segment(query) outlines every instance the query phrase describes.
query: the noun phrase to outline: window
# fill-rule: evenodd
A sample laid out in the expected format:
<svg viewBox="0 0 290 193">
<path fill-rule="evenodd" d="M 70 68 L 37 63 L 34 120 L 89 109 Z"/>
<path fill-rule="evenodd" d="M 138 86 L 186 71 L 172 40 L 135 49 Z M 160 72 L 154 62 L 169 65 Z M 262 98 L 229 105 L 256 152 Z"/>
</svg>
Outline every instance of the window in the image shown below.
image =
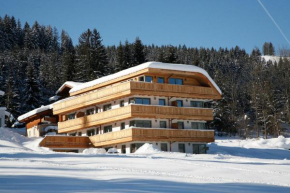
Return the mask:
<svg viewBox="0 0 290 193">
<path fill-rule="evenodd" d="M 90 108 L 92 109 L 87 109 L 86 111 L 86 115 L 90 115 L 94 114 L 94 108 Z"/>
<path fill-rule="evenodd" d="M 90 129 L 92 130 L 87 130 L 87 136 L 91 136 L 95 135 L 95 129 Z"/>
<path fill-rule="evenodd" d="M 206 153 L 206 149 L 207 149 L 205 144 L 193 144 L 193 154 L 205 154 Z"/>
<path fill-rule="evenodd" d="M 100 134 L 100 129 L 98 127 L 96 130 L 96 135 Z"/>
<path fill-rule="evenodd" d="M 143 145 L 145 144 L 143 143 L 138 143 L 134 144 L 131 144 L 130 147 L 130 152 L 133 153 Z"/>
<path fill-rule="evenodd" d="M 166 123 L 166 121 L 160 121 L 160 128 L 167 128 Z"/>
<path fill-rule="evenodd" d="M 112 132 L 112 125 L 108 125 L 110 126 L 105 126 L 104 129 L 104 133 Z"/>
<path fill-rule="evenodd" d="M 176 100 L 177 104 L 177 107 L 183 107 L 183 101 L 181 100 Z"/>
<path fill-rule="evenodd" d="M 168 143 L 161 143 L 161 151 L 168 151 L 167 144 Z"/>
<path fill-rule="evenodd" d="M 163 106 L 167 105 L 165 103 L 165 99 L 159 99 L 159 105 Z"/>
<path fill-rule="evenodd" d="M 121 127 L 121 130 L 125 129 L 125 122 L 122 122 L 121 125 L 120 129 Z"/>
<path fill-rule="evenodd" d="M 179 129 L 184 129 L 184 122 L 177 122 L 178 128 Z"/>
<path fill-rule="evenodd" d="M 111 104 L 108 104 L 103 106 L 103 111 L 106 111 L 111 109 Z"/>
<path fill-rule="evenodd" d="M 132 120 L 134 121 L 130 121 L 130 127 L 140 127 L 151 128 L 151 121 L 149 120 Z"/>
<path fill-rule="evenodd" d="M 145 76 L 145 82 L 153 82 L 153 80 L 152 76 Z"/>
<path fill-rule="evenodd" d="M 185 153 L 185 144 L 178 144 L 178 151 L 182 153 Z"/>
<path fill-rule="evenodd" d="M 192 122 L 191 124 L 191 128 L 194 129 L 206 129 L 205 123 L 203 122 Z"/>
<path fill-rule="evenodd" d="M 129 100 L 130 104 L 137 104 L 150 105 L 151 103 L 150 98 L 132 98 L 130 99 Z"/>
<path fill-rule="evenodd" d="M 76 132 L 74 133 L 69 134 L 69 136 L 76 136 L 77 133 Z"/>
<path fill-rule="evenodd" d="M 145 82 L 143 81 L 148 82 L 153 82 L 153 77 L 151 76 L 144 76 L 146 77 L 143 76 L 141 77 L 139 77 L 139 81 Z"/>
<path fill-rule="evenodd" d="M 120 102 L 120 107 L 124 107 L 124 100 L 123 100 L 121 101 Z"/>
<path fill-rule="evenodd" d="M 82 132 L 78 132 L 78 136 L 82 136 Z"/>
<path fill-rule="evenodd" d="M 169 78 L 169 84 L 182 85 L 183 85 L 183 79 L 175 78 Z"/>
<path fill-rule="evenodd" d="M 190 102 L 191 106 L 191 107 L 195 107 L 202 108 L 204 107 L 204 102 L 202 101 L 192 101 Z"/>
<path fill-rule="evenodd" d="M 96 111 L 94 112 L 98 113 L 99 111 L 99 107 L 96 107 Z"/>
<path fill-rule="evenodd" d="M 67 116 L 67 120 L 75 119 L 75 113 L 73 113 L 68 115 Z"/>
<path fill-rule="evenodd" d="M 158 77 L 157 82 L 163 84 L 165 82 L 163 77 Z"/>
</svg>

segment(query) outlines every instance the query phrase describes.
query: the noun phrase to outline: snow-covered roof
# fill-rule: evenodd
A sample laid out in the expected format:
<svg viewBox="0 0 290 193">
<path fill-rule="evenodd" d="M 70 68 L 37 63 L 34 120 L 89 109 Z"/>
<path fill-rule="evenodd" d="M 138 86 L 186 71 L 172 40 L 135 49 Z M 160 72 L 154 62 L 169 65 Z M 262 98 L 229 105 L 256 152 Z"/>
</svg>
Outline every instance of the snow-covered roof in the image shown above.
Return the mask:
<svg viewBox="0 0 290 193">
<path fill-rule="evenodd" d="M 53 105 L 64 101 L 68 100 L 72 98 L 75 98 L 73 97 L 67 97 L 67 98 L 60 100 L 48 105 L 42 106 L 36 109 L 30 111 L 18 117 L 17 120 L 20 121 L 36 114 L 50 109 L 53 109 Z"/>
<path fill-rule="evenodd" d="M 2 96 L 6 93 L 0 90 L 0 96 Z"/>
<path fill-rule="evenodd" d="M 70 81 L 66 81 L 56 92 L 57 95 L 63 88 L 67 86 L 73 88 L 77 86 L 81 85 L 84 83 Z"/>
<path fill-rule="evenodd" d="M 49 104 L 51 105 L 42 106 L 38 108 L 28 112 L 18 117 L 18 121 L 24 120 L 25 119 L 38 113 L 48 110 L 53 108 L 53 104 Z"/>
<path fill-rule="evenodd" d="M 112 80 L 126 75 L 131 74 L 144 69 L 149 68 L 164 69 L 182 71 L 195 72 L 200 73 L 207 77 L 212 84 L 217 90 L 221 95 L 222 93 L 220 89 L 205 70 L 199 67 L 193 65 L 179 64 L 164 63 L 158 62 L 147 62 L 137 66 L 126 69 L 114 74 L 113 74 L 91 81 L 75 86 L 68 92 L 72 93 L 90 87 L 100 84 L 104 82 Z"/>
</svg>

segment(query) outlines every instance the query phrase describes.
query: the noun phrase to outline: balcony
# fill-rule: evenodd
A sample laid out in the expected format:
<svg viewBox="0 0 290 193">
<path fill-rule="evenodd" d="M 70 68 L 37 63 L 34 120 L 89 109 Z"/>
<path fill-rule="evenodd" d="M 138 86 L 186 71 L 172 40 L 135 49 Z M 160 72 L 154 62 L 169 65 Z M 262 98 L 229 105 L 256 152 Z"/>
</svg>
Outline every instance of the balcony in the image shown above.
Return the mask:
<svg viewBox="0 0 290 193">
<path fill-rule="evenodd" d="M 87 107 L 95 104 L 102 103 L 124 97 L 132 95 L 145 95 L 160 96 L 192 98 L 207 99 L 220 99 L 220 95 L 213 89 L 209 87 L 194 86 L 180 85 L 160 84 L 156 83 L 150 83 L 138 82 L 130 81 L 132 82 L 127 82 L 89 92 L 85 94 L 73 97 L 73 98 L 54 104 L 53 111 L 54 115 L 68 112 L 73 111 Z"/>
<path fill-rule="evenodd" d="M 70 136 L 46 136 L 41 142 L 39 145 L 40 147 L 57 148 L 89 148 L 90 146 L 90 141 L 88 137 Z"/>
<path fill-rule="evenodd" d="M 77 130 L 108 123 L 115 122 L 121 120 L 135 117 L 146 118 L 156 118 L 173 119 L 196 120 L 213 120 L 213 113 L 212 109 L 192 108 L 187 108 L 167 106 L 160 106 L 138 105 L 130 105 L 127 106 L 99 113 L 70 120 L 58 123 L 58 133 L 64 133 Z"/>
<path fill-rule="evenodd" d="M 95 147 L 99 147 L 113 145 L 117 144 L 122 143 L 137 141 L 144 141 L 148 142 L 152 141 L 173 142 L 182 142 L 180 141 L 189 142 L 214 142 L 214 131 L 210 130 L 207 131 L 203 130 L 202 131 L 196 130 L 186 130 L 168 129 L 136 128 L 132 128 L 123 130 L 102 134 L 89 137 L 91 142 Z"/>
</svg>

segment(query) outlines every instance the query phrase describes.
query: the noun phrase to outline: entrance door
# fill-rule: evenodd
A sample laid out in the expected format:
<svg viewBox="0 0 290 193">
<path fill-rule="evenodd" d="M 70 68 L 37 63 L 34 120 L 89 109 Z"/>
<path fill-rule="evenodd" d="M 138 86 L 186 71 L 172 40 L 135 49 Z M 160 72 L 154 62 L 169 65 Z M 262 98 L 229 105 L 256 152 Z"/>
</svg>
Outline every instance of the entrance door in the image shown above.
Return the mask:
<svg viewBox="0 0 290 193">
<path fill-rule="evenodd" d="M 161 143 L 161 151 L 168 151 L 167 143 Z"/>
<path fill-rule="evenodd" d="M 121 148 L 121 152 L 122 154 L 126 154 L 126 145 L 122 145 Z"/>
</svg>

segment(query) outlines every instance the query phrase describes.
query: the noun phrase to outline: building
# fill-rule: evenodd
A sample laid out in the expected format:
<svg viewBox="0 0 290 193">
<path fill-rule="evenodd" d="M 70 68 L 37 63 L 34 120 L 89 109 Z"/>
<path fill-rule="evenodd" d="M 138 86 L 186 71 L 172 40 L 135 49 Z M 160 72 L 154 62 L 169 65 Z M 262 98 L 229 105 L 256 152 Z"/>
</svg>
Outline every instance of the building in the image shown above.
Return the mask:
<svg viewBox="0 0 290 193">
<path fill-rule="evenodd" d="M 75 137 L 61 138 L 57 141 L 71 141 L 69 143 L 58 146 L 53 144 L 56 139 L 46 138 L 41 145 L 53 147 L 55 149 L 66 151 L 82 151 L 80 147 L 117 148 L 120 153 L 130 153 L 134 152 L 145 143 L 152 143 L 157 146 L 163 151 L 167 151 L 193 153 L 206 153 L 207 148 L 206 144 L 214 141 L 214 130 L 208 130 L 206 125 L 207 121 L 213 120 L 213 110 L 208 104 L 213 100 L 217 100 L 221 98 L 221 91 L 205 70 L 192 65 L 170 64 L 155 62 L 149 62 L 82 84 L 76 85 L 72 88 L 66 88 L 70 96 L 66 99 L 53 104 L 53 115 L 58 115 L 58 133 Z M 75 144 L 86 143 L 89 141 L 89 145 L 79 146 Z M 73 147 L 72 139 L 78 139 Z M 79 141 L 81 138 L 83 142 Z"/>
<path fill-rule="evenodd" d="M 5 115 L 6 107 L 0 107 L 0 128 L 3 127 L 5 127 Z M 4 92 L 0 90 L 0 97 L 3 97 L 5 93 Z"/>
<path fill-rule="evenodd" d="M 60 98 L 61 99 L 63 100 L 69 96 L 69 90 L 75 86 L 82 84 L 80 83 L 70 81 L 66 81 L 56 92 L 56 96 L 50 98 L 51 101 L 58 101 L 49 105 L 43 106 L 28 112 L 18 117 L 18 121 L 26 124 L 27 136 L 30 137 L 37 137 L 44 136 L 49 133 L 57 133 L 57 129 L 58 117 L 59 116 L 53 115 L 53 104 L 60 102 L 61 102 Z"/>
</svg>

